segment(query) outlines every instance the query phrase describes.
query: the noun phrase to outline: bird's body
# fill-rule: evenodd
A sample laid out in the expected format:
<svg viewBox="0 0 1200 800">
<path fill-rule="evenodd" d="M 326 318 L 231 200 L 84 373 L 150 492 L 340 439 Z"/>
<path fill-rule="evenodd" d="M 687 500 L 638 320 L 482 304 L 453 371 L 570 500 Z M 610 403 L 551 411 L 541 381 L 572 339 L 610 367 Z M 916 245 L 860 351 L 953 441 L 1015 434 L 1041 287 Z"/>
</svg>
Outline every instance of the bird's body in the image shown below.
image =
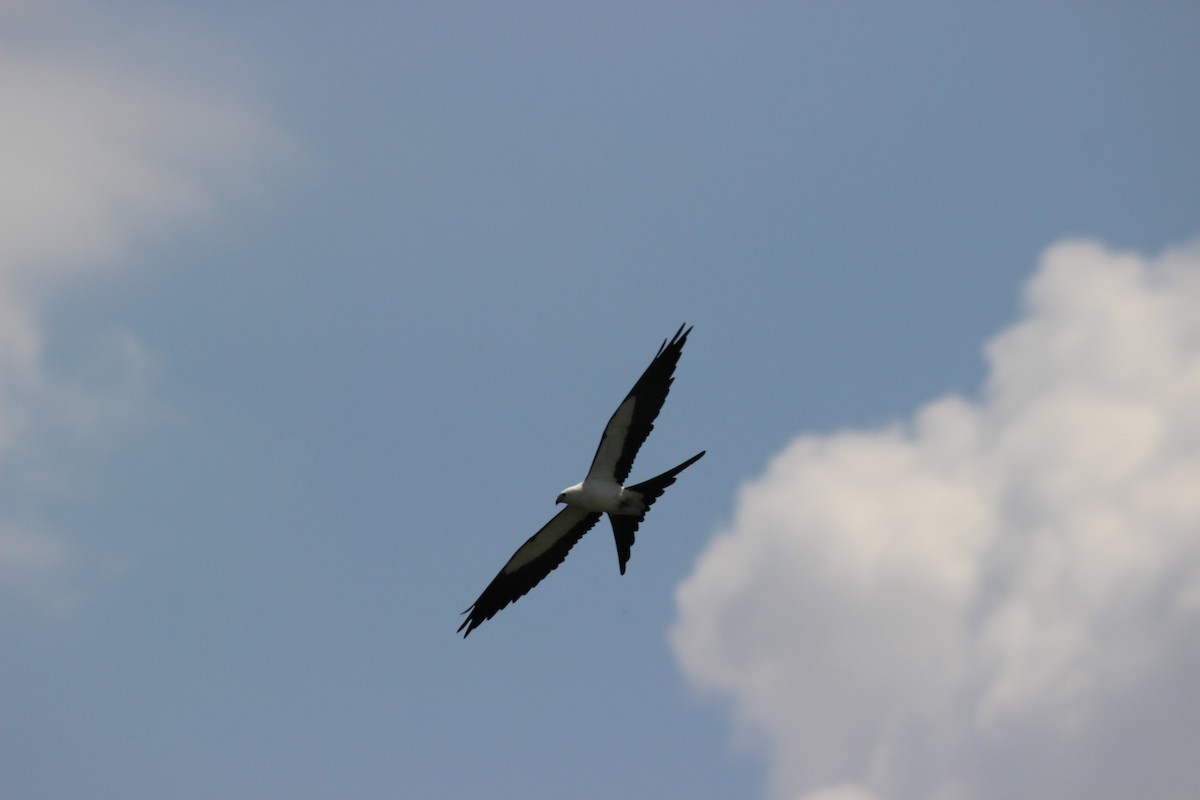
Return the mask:
<svg viewBox="0 0 1200 800">
<path fill-rule="evenodd" d="M 640 493 L 627 489 L 615 481 L 602 479 L 586 479 L 581 482 L 564 490 L 560 493 L 556 502 L 565 504 L 589 511 L 620 515 L 637 515 L 645 512 L 646 508 Z"/>
<path fill-rule="evenodd" d="M 585 479 L 559 493 L 556 502 L 567 506 L 524 543 L 515 553 L 471 607 L 459 629 L 466 637 L 479 625 L 528 592 L 561 563 L 575 543 L 594 526 L 602 514 L 608 514 L 617 548 L 620 572 L 624 574 L 638 526 L 653 503 L 682 471 L 704 455 L 704 451 L 662 474 L 634 486 L 624 486 L 638 451 L 649 434 L 668 394 L 676 364 L 691 329 L 682 325 L 673 338 L 663 343 L 654 359 L 610 418 Z"/>
</svg>

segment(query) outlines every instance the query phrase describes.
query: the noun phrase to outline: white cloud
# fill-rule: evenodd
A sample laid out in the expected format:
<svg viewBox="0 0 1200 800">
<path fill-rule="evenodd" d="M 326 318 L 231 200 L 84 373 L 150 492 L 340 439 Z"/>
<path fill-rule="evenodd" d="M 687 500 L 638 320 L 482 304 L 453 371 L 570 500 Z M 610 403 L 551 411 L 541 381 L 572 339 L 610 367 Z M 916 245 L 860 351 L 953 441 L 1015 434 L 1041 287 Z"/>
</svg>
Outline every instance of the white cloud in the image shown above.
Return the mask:
<svg viewBox="0 0 1200 800">
<path fill-rule="evenodd" d="M 45 462 L 47 437 L 80 443 L 142 415 L 153 403 L 147 386 L 154 356 L 133 334 L 118 328 L 91 332 L 87 342 L 55 342 L 60 349 L 79 352 L 80 368 L 54 367 L 47 357 L 47 341 L 52 338 L 54 300 L 66 291 L 78 292 L 118 271 L 132 250 L 188 221 L 218 213 L 234 192 L 253 185 L 265 160 L 289 147 L 271 123 L 236 93 L 186 80 L 179 65 L 137 56 L 137 37 L 154 39 L 159 30 L 125 31 L 89 6 L 76 4 L 16 5 L 0 8 L 0 224 L 0 471 L 7 495 L 28 498 L 27 457 Z M 0 569 L 6 586 L 46 586 L 64 572 L 59 566 L 70 560 L 68 538 L 52 537 L 21 519 L 11 500 L 0 513 Z"/>
<path fill-rule="evenodd" d="M 1050 248 L 1027 289 L 1024 317 L 987 344 L 990 377 L 978 401 L 948 396 L 925 405 L 907 422 L 876 430 L 800 437 L 775 458 L 764 475 L 743 488 L 731 528 L 713 541 L 678 592 L 679 617 L 671 636 L 680 663 L 694 684 L 730 698 L 740 735 L 766 745 L 776 798 L 970 799 L 1200 796 L 1200 765 L 1194 755 L 1200 722 L 1200 246 L 1182 249 L 1151 260 L 1077 240 Z"/>
</svg>

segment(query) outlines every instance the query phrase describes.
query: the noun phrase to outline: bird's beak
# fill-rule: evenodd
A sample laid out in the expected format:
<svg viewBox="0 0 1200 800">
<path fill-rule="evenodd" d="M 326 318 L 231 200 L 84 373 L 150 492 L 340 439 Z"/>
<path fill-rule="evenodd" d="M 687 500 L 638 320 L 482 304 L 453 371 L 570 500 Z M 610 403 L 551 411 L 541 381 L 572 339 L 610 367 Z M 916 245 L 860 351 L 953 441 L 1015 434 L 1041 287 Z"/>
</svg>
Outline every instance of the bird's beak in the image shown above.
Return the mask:
<svg viewBox="0 0 1200 800">
<path fill-rule="evenodd" d="M 556 499 L 556 505 L 558 504 L 562 504 L 565 502 L 561 493 Z"/>
</svg>

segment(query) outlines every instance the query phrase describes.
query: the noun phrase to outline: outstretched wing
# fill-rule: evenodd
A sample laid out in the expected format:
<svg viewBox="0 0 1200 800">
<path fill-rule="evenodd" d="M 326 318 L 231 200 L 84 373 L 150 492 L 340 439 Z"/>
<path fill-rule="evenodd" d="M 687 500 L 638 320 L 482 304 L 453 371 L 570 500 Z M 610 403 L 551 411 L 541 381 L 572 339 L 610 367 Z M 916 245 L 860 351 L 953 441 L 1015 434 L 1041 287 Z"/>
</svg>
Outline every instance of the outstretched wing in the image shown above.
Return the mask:
<svg viewBox="0 0 1200 800">
<path fill-rule="evenodd" d="M 600 512 L 590 512 L 568 505 L 531 537 L 518 549 L 470 608 L 465 613 L 467 618 L 458 629 L 466 638 L 472 630 L 510 604 L 526 594 L 562 562 L 575 543 L 594 526 L 600 517 Z"/>
<path fill-rule="evenodd" d="M 691 329 L 681 325 L 675 335 L 661 345 L 657 354 L 614 413 L 607 424 L 588 473 L 588 478 L 611 479 L 622 485 L 628 476 L 637 453 L 653 428 L 653 424 L 663 406 L 673 380 L 673 374 Z"/>
</svg>

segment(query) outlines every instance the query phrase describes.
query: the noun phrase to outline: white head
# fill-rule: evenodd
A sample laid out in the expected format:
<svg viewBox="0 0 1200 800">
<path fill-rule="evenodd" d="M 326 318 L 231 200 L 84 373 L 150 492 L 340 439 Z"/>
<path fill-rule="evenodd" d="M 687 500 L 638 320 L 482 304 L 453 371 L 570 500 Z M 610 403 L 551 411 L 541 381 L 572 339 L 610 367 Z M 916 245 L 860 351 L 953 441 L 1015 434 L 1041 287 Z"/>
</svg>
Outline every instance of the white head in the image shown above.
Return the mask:
<svg viewBox="0 0 1200 800">
<path fill-rule="evenodd" d="M 579 483 L 563 490 L 559 493 L 556 499 L 556 504 L 571 504 L 573 500 L 579 499 L 583 493 L 583 484 Z"/>
</svg>

